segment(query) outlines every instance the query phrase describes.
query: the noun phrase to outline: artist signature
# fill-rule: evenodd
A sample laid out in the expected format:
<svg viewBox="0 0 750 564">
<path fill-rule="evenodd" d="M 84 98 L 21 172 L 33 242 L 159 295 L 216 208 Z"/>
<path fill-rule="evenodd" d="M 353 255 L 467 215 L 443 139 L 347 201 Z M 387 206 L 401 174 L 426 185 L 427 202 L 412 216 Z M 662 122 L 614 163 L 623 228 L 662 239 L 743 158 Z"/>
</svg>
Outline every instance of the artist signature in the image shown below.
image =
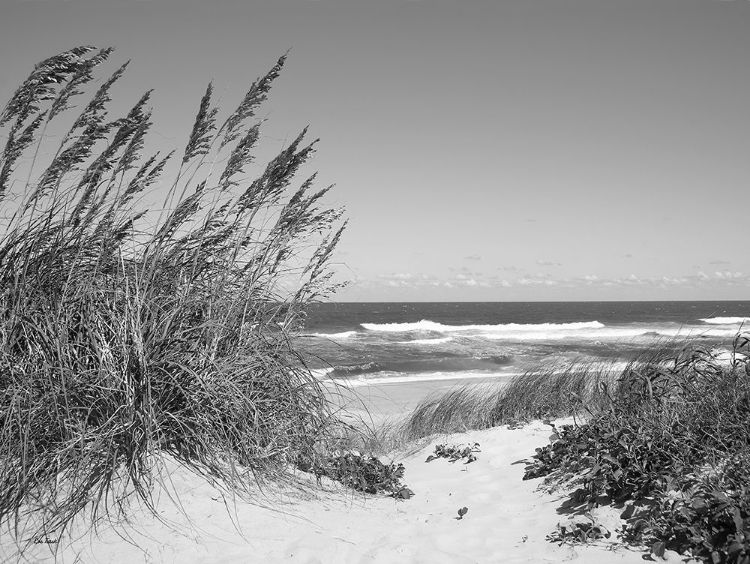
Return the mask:
<svg viewBox="0 0 750 564">
<path fill-rule="evenodd" d="M 33 539 L 34 544 L 57 544 L 59 541 L 59 539 L 53 538 L 51 538 L 47 536 L 42 536 L 44 537 L 37 537 Z"/>
</svg>

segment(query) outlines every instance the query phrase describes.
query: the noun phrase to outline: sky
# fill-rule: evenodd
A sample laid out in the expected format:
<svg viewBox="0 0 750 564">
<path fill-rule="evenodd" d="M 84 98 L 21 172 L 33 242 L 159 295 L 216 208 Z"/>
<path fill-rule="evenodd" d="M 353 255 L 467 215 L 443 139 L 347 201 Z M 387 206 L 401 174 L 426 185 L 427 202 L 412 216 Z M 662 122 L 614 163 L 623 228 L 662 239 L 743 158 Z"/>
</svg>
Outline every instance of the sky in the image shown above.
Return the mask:
<svg viewBox="0 0 750 564">
<path fill-rule="evenodd" d="M 152 87 L 156 142 L 183 149 L 199 102 L 209 80 L 230 106 L 289 49 L 288 61 L 264 108 L 264 145 L 278 151 L 309 124 L 311 137 L 322 139 L 310 169 L 318 171 L 318 187 L 335 184 L 327 203 L 345 207 L 350 221 L 333 262 L 339 278 L 351 281 L 334 299 L 348 301 L 750 300 L 750 157 L 750 0 L 115 0 L 0 0 L 0 105 L 4 104 L 40 59 L 81 44 L 117 48 L 101 78 L 128 59 L 132 61 L 116 95 L 131 104 Z"/>
</svg>

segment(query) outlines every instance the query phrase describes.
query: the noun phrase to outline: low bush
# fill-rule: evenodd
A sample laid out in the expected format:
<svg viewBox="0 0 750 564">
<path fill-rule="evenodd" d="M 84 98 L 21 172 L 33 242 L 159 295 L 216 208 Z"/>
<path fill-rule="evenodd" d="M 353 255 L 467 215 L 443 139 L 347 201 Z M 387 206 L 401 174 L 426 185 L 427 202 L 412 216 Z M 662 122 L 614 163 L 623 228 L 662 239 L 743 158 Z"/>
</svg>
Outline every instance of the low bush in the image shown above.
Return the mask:
<svg viewBox="0 0 750 564">
<path fill-rule="evenodd" d="M 477 442 L 469 445 L 454 445 L 440 444 L 435 447 L 434 454 L 429 455 L 425 462 L 430 462 L 439 458 L 446 458 L 449 462 L 454 463 L 460 460 L 465 460 L 464 464 L 468 464 L 477 460 L 475 453 L 480 452 L 480 446 Z"/>
<path fill-rule="evenodd" d="M 572 490 L 569 502 L 591 508 L 601 503 L 622 504 L 627 525 L 621 536 L 628 542 L 649 546 L 654 554 L 661 555 L 668 549 L 713 563 L 750 563 L 750 427 L 750 364 L 747 359 L 748 337 L 738 335 L 730 363 L 719 362 L 709 350 L 699 346 L 687 346 L 670 361 L 631 365 L 620 378 L 607 407 L 591 414 L 584 424 L 560 428 L 549 446 L 539 449 L 525 475 L 526 479 L 547 476 L 547 485 L 565 485 Z"/>
<path fill-rule="evenodd" d="M 304 470 L 310 472 L 319 477 L 327 477 L 355 490 L 371 494 L 385 493 L 390 496 L 401 499 L 408 499 L 415 495 L 413 491 L 401 483 L 405 470 L 403 464 L 385 464 L 376 457 L 371 455 L 363 455 L 357 452 L 336 453 L 322 461 L 317 461 L 310 465 L 300 466 Z"/>
</svg>

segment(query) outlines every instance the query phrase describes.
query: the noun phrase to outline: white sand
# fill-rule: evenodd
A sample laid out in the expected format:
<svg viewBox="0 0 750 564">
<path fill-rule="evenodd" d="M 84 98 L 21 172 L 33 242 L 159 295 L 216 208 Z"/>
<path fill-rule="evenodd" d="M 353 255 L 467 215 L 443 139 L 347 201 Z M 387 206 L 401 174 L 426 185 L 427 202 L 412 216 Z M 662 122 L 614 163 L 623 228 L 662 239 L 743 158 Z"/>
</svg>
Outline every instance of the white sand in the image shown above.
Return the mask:
<svg viewBox="0 0 750 564">
<path fill-rule="evenodd" d="M 399 501 L 385 497 L 363 496 L 330 484 L 309 494 L 273 491 L 261 501 L 268 507 L 239 502 L 228 510 L 223 496 L 200 478 L 178 467 L 170 472 L 185 513 L 181 514 L 166 498 L 159 505 L 160 516 L 175 523 L 171 528 L 140 511 L 131 518 L 132 524 L 123 532 L 131 538 L 122 538 L 111 528 L 102 526 L 98 537 L 63 534 L 56 545 L 35 544 L 26 555 L 30 563 L 54 562 L 49 549 L 57 547 L 57 562 L 89 564 L 100 563 L 134 564 L 143 562 L 186 563 L 383 563 L 530 563 L 575 561 L 582 563 L 622 562 L 640 564 L 643 554 L 614 545 L 615 531 L 609 541 L 588 545 L 557 545 L 544 539 L 561 522 L 565 523 L 570 517 L 556 513 L 562 498 L 536 491 L 541 480 L 523 481 L 524 464 L 513 464 L 532 455 L 535 447 L 547 444 L 550 428 L 538 422 L 518 430 L 500 428 L 443 437 L 402 460 L 406 467 L 404 482 L 417 494 L 412 499 Z M 441 458 L 426 464 L 425 460 L 438 442 L 481 444 L 475 463 L 451 463 Z M 11 538 L 4 531 L 0 545 L 0 561 L 18 561 Z M 619 517 L 605 513 L 597 518 L 612 530 L 619 525 Z M 456 519 L 458 508 L 467 507 L 469 512 L 460 520 Z M 669 561 L 680 561 L 674 553 Z"/>
<path fill-rule="evenodd" d="M 468 386 L 475 388 L 496 388 L 508 381 L 506 377 L 464 379 L 460 378 L 379 384 L 349 388 L 329 382 L 325 383 L 329 399 L 343 411 L 357 419 L 361 419 L 369 424 L 382 421 L 402 418 L 413 410 L 425 398 L 438 397 L 453 389 Z"/>
<path fill-rule="evenodd" d="M 292 563 L 350 564 L 435 563 L 563 562 L 575 559 L 583 564 L 607 562 L 641 563 L 643 554 L 616 544 L 616 529 L 621 526 L 617 511 L 599 510 L 592 518 L 612 532 L 611 538 L 588 545 L 561 545 L 545 540 L 559 525 L 588 518 L 557 513 L 564 498 L 536 491 L 542 480 L 522 481 L 525 464 L 517 462 L 531 458 L 535 448 L 547 444 L 551 428 L 538 422 L 515 431 L 504 427 L 436 438 L 420 451 L 394 460 L 406 466 L 403 482 L 417 494 L 408 500 L 363 495 L 331 482 L 303 489 L 271 489 L 251 503 L 230 499 L 201 478 L 172 463 L 168 473 L 182 508 L 178 508 L 163 492 L 158 507 L 160 521 L 139 508 L 116 527 L 101 525 L 96 536 L 80 525 L 63 534 L 50 533 L 48 543 L 31 544 L 21 559 L 12 536 L 0 531 L 0 561 L 52 562 L 90 564 L 185 563 Z M 337 390 L 335 401 L 355 418 L 376 421 L 402 417 L 425 396 L 444 392 L 462 381 L 434 381 Z M 425 463 L 437 443 L 469 444 L 480 443 L 476 461 L 469 464 L 438 459 Z M 456 519 L 462 506 L 469 508 L 463 519 Z M 493 386 L 501 382 L 487 381 L 476 385 Z M 681 561 L 673 552 L 668 560 Z"/>
</svg>

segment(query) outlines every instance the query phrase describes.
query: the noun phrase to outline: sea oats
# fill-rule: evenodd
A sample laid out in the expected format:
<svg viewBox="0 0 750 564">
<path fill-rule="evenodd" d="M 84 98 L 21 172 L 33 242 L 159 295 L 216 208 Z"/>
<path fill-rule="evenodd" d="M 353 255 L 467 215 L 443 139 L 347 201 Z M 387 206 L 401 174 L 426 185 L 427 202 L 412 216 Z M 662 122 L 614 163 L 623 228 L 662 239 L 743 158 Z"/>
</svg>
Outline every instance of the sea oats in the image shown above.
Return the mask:
<svg viewBox="0 0 750 564">
<path fill-rule="evenodd" d="M 326 190 L 312 191 L 313 174 L 295 192 L 288 189 L 313 152 L 314 143 L 302 147 L 306 129 L 266 165 L 258 179 L 242 179 L 260 137 L 260 123 L 246 125 L 266 96 L 286 57 L 251 87 L 240 105 L 217 132 L 218 108 L 211 107 L 212 84 L 206 88 L 179 168 L 167 182 L 164 208 L 152 202 L 173 154 L 143 156 L 151 126 L 150 90 L 123 117 L 109 118 L 110 87 L 126 73 L 127 62 L 102 83 L 80 113 L 70 112 L 72 99 L 83 95 L 96 70 L 113 52 L 83 46 L 41 62 L 0 114 L 0 122 L 10 130 L 0 160 L 0 198 L 8 214 L 0 240 L 0 470 L 0 522 L 8 523 L 31 514 L 38 529 L 64 527 L 85 509 L 114 511 L 132 494 L 152 508 L 150 494 L 164 456 L 170 455 L 206 475 L 213 476 L 235 493 L 250 493 L 259 481 L 290 478 L 289 467 L 325 455 L 321 448 L 337 424 L 319 382 L 310 373 L 291 340 L 291 332 L 311 299 L 334 287 L 325 266 L 344 227 L 332 234 L 342 212 L 324 207 Z M 44 129 L 51 119 L 71 121 L 61 141 L 46 138 Z M 213 175 L 214 164 L 227 159 L 223 173 Z"/>
<path fill-rule="evenodd" d="M 286 54 L 280 58 L 274 66 L 265 76 L 253 83 L 251 87 L 246 94 L 242 102 L 238 107 L 226 121 L 222 127 L 224 135 L 221 145 L 221 148 L 235 140 L 240 134 L 241 125 L 250 118 L 254 117 L 255 110 L 266 100 L 273 81 L 278 77 L 286 60 Z"/>
<path fill-rule="evenodd" d="M 183 156 L 183 164 L 188 162 L 197 156 L 209 154 L 211 139 L 210 133 L 216 129 L 215 119 L 219 109 L 210 107 L 213 86 L 209 82 L 205 94 L 201 100 L 199 108 L 190 137 Z"/>
</svg>

